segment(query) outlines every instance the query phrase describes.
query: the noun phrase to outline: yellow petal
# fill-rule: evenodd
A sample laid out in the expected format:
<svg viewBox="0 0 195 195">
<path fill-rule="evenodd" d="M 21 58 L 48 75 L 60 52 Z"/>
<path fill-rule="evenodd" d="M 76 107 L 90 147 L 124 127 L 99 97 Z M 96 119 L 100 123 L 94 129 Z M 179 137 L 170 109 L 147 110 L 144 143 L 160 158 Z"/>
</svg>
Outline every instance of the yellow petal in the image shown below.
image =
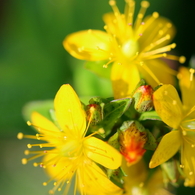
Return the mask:
<svg viewBox="0 0 195 195">
<path fill-rule="evenodd" d="M 195 98 L 195 80 L 193 74 L 191 74 L 189 69 L 185 67 L 180 67 L 178 76 L 179 80 L 179 85 L 181 89 L 182 95 L 182 101 L 184 105 L 184 109 L 187 111 L 192 108 L 195 104 L 194 102 Z M 192 69 L 191 69 L 192 71 L 194 70 Z"/>
<path fill-rule="evenodd" d="M 55 135 L 57 131 L 58 133 L 59 131 L 59 130 L 54 123 L 47 119 L 47 118 L 36 112 L 33 112 L 31 116 L 32 125 L 39 131 L 37 132 L 44 133 L 46 135 Z"/>
<path fill-rule="evenodd" d="M 62 85 L 58 92 L 57 93 L 54 100 L 54 106 L 57 120 L 61 129 L 65 131 L 65 133 L 70 133 L 76 137 L 82 137 L 85 130 L 86 124 L 86 120 L 85 113 L 83 109 L 80 101 L 77 95 L 73 89 L 70 85 L 66 84 L 67 85 Z"/>
<path fill-rule="evenodd" d="M 109 180 L 105 173 L 93 162 L 89 163 L 84 163 L 80 166 L 79 167 L 77 173 L 77 180 L 78 184 L 80 187 L 81 194 L 89 194 L 108 195 L 122 195 L 122 189 L 117 186 Z"/>
<path fill-rule="evenodd" d="M 183 141 L 181 149 L 181 167 L 183 170 L 185 176 L 185 180 L 184 184 L 185 186 L 194 187 L 195 185 L 195 158 L 194 154 L 195 148 L 195 132 L 193 131 L 186 131 L 186 134 L 183 134 Z"/>
<path fill-rule="evenodd" d="M 175 28 L 171 22 L 166 18 L 160 17 L 156 19 L 154 19 L 154 17 L 149 16 L 143 21 L 144 23 L 142 33 L 142 35 L 138 41 L 139 41 L 140 49 L 141 51 L 151 44 L 155 44 L 156 46 L 152 48 L 154 49 L 167 45 L 173 38 L 175 34 Z M 166 40 L 159 44 L 156 44 L 157 41 L 162 38 L 168 36 L 169 36 L 169 39 L 164 39 Z M 156 12 L 154 15 L 157 14 Z"/>
<path fill-rule="evenodd" d="M 89 137 L 91 138 L 87 138 L 84 143 L 86 148 L 86 153 L 89 158 L 94 161 L 104 166 L 105 167 L 112 169 L 116 169 L 121 165 L 122 159 L 122 155 L 115 149 L 111 146 L 105 142 L 101 140 L 94 137 Z"/>
<path fill-rule="evenodd" d="M 137 67 L 133 64 L 125 65 L 127 64 L 119 64 L 116 62 L 115 62 L 112 67 L 111 74 L 112 85 L 115 99 L 129 97 L 133 91 L 136 87 L 140 79 L 139 73 Z"/>
<path fill-rule="evenodd" d="M 110 46 L 110 39 L 108 34 L 102 31 L 98 30 L 83 30 L 85 31 L 80 31 L 69 35 L 64 39 L 63 44 L 64 48 L 74 57 L 79 59 L 93 61 L 101 60 L 105 60 L 109 58 L 111 49 Z"/>
<path fill-rule="evenodd" d="M 43 167 L 44 167 L 46 172 L 49 176 L 55 180 L 60 180 L 62 179 L 63 181 L 67 180 L 71 180 L 71 176 L 72 178 L 74 171 L 72 174 L 68 174 L 69 172 L 73 170 L 75 171 L 74 163 L 72 163 L 72 161 L 65 157 L 61 156 L 59 156 L 58 151 L 58 150 L 53 149 L 55 150 L 50 150 L 51 154 L 50 153 L 46 154 L 42 161 L 43 163 Z M 53 153 L 55 154 L 52 154 Z"/>
<path fill-rule="evenodd" d="M 154 88 L 161 83 L 166 84 L 170 84 L 175 85 L 175 80 L 176 80 L 175 76 L 177 75 L 175 73 L 164 61 L 157 59 L 153 60 L 149 60 L 145 61 L 144 62 L 143 66 L 138 66 L 138 68 L 142 76 L 147 82 L 150 85 Z"/>
<path fill-rule="evenodd" d="M 164 122 L 169 126 L 175 129 L 177 129 L 180 124 L 183 117 L 183 113 L 182 106 L 180 99 L 176 90 L 172 85 L 164 85 L 154 92 L 153 99 L 155 109 L 158 114 L 161 118 L 163 122 Z"/>
<path fill-rule="evenodd" d="M 106 31 L 108 28 L 108 33 L 115 35 L 119 40 L 120 38 L 120 42 L 123 42 L 124 40 L 128 40 L 126 39 L 130 37 L 132 38 L 130 28 L 127 27 L 127 23 L 125 19 L 121 14 L 116 16 L 112 13 L 107 13 L 103 15 L 103 19 L 107 27 L 106 26 Z"/>
<path fill-rule="evenodd" d="M 153 168 L 165 162 L 173 156 L 178 151 L 180 147 L 182 142 L 181 133 L 180 131 L 171 131 L 171 132 L 166 134 L 162 139 L 160 142 L 160 143 L 155 151 L 149 164 L 149 167 L 152 168 Z"/>
</svg>

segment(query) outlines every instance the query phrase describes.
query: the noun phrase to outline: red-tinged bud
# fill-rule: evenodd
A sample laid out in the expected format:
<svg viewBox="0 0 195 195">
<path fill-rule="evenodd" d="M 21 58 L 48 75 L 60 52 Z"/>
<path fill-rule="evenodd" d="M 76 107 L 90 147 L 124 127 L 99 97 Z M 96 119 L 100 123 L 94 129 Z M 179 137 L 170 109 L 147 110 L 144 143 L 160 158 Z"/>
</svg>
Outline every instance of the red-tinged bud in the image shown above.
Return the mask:
<svg viewBox="0 0 195 195">
<path fill-rule="evenodd" d="M 90 104 L 86 106 L 86 108 L 87 120 L 90 121 L 90 124 L 94 125 L 101 121 L 102 119 L 102 110 L 100 106 L 101 105 L 95 104 Z"/>
<path fill-rule="evenodd" d="M 144 146 L 147 140 L 147 133 L 142 125 L 135 121 L 127 121 L 123 126 L 123 128 L 126 127 L 126 129 L 121 130 L 119 133 L 120 153 L 121 152 L 127 162 L 128 167 L 129 166 L 132 165 L 136 163 L 141 159 L 145 152 Z"/>
<path fill-rule="evenodd" d="M 142 86 L 141 86 L 137 89 L 136 90 L 133 95 L 135 102 L 134 108 L 139 112 L 151 111 L 153 108 L 153 103 L 152 99 L 153 91 L 152 87 L 149 85 L 144 85 Z"/>
</svg>

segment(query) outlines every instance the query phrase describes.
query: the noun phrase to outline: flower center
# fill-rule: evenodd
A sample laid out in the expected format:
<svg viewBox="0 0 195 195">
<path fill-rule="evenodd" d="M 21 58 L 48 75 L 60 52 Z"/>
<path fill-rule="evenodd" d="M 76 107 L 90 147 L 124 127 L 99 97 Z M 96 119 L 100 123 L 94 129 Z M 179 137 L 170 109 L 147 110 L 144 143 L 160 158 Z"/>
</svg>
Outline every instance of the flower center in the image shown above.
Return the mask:
<svg viewBox="0 0 195 195">
<path fill-rule="evenodd" d="M 123 44 L 121 49 L 124 56 L 129 59 L 136 55 L 139 49 L 139 46 L 137 41 L 131 39 L 127 41 Z"/>
<path fill-rule="evenodd" d="M 67 140 L 65 144 L 63 145 L 61 149 L 62 153 L 62 155 L 71 159 L 73 158 L 77 158 L 79 155 L 80 157 L 80 155 L 82 151 L 82 144 L 83 146 L 82 142 L 81 144 L 82 140 L 74 139 L 70 139 L 72 140 Z"/>
</svg>

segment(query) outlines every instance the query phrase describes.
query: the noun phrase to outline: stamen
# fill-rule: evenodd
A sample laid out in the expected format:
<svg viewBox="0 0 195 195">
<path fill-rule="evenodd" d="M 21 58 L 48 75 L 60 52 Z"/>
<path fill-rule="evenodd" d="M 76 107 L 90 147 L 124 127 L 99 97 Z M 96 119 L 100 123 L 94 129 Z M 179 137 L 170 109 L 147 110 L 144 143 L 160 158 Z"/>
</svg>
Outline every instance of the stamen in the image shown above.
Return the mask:
<svg viewBox="0 0 195 195">
<path fill-rule="evenodd" d="M 19 134 L 18 132 L 17 138 L 19 139 L 23 139 L 24 138 L 24 134 L 20 132 Z"/>
<path fill-rule="evenodd" d="M 133 19 L 135 7 L 135 2 L 131 0 L 126 0 L 126 4 L 124 14 L 125 12 L 126 21 L 128 24 L 132 24 L 130 25 L 131 27 L 133 23 Z"/>
<path fill-rule="evenodd" d="M 135 24 L 135 31 L 137 31 L 140 26 L 140 25 L 142 22 L 142 20 L 145 14 L 147 9 L 149 6 L 150 5 L 148 1 L 142 1 L 141 3 L 141 7 L 136 19 Z"/>
<path fill-rule="evenodd" d="M 148 65 L 146 65 L 142 62 L 143 63 L 140 62 L 141 67 L 145 69 L 148 73 L 157 83 L 158 84 L 160 84 L 160 82 L 153 72 L 146 66 Z"/>
</svg>

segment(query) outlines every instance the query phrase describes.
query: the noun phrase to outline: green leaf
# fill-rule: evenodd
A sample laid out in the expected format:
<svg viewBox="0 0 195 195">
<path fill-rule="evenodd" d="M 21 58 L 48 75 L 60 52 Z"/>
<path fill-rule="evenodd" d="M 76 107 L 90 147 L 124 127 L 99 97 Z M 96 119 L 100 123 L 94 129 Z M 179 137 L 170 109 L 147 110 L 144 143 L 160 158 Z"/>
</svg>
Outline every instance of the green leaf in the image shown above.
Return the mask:
<svg viewBox="0 0 195 195">
<path fill-rule="evenodd" d="M 111 181 L 116 185 L 121 188 L 123 188 L 124 182 L 124 177 L 125 177 L 127 176 L 124 171 L 123 171 L 121 167 L 115 170 L 109 169 L 107 169 L 107 171 L 108 179 L 109 177 Z"/>
<path fill-rule="evenodd" d="M 110 64 L 107 68 L 104 68 L 103 65 L 104 65 L 108 62 L 106 61 L 88 61 L 87 63 L 86 61 L 85 68 L 91 71 L 101 77 L 105 78 L 110 79 L 111 68 Z"/>
<path fill-rule="evenodd" d="M 105 131 L 106 131 L 106 135 L 107 135 L 111 132 L 112 128 L 118 120 L 129 107 L 132 101 L 132 99 L 130 98 L 126 98 L 122 99 L 114 100 L 107 104 L 105 104 L 104 109 L 104 116 L 103 120 L 101 124 Z"/>
<path fill-rule="evenodd" d="M 145 112 L 141 114 L 139 120 L 160 120 L 161 122 L 161 119 L 157 113 L 155 112 L 157 111 L 147 111 L 149 112 Z"/>
<path fill-rule="evenodd" d="M 119 135 L 117 131 L 114 135 L 109 138 L 108 143 L 108 144 L 112 146 L 116 149 L 119 150 L 120 146 L 118 138 Z"/>
<path fill-rule="evenodd" d="M 148 150 L 155 150 L 157 146 L 157 142 L 155 138 L 151 132 L 147 129 L 145 129 L 147 133 L 147 140 L 144 146 L 145 149 Z"/>
<path fill-rule="evenodd" d="M 98 104 L 102 107 L 103 111 L 103 114 L 102 119 L 104 119 L 94 126 L 91 126 L 90 132 L 91 131 L 93 132 L 99 130 L 101 127 L 105 132 L 104 137 L 110 134 L 112 130 L 112 129 L 117 122 L 118 120 L 129 107 L 132 101 L 132 99 L 131 98 L 127 98 L 110 101 L 109 102 L 107 101 L 111 99 L 110 98 L 106 99 L 100 99 L 103 101 Z M 94 102 L 95 101 L 90 101 L 90 103 Z M 98 101 L 96 100 L 95 102 L 97 103 Z"/>
<path fill-rule="evenodd" d="M 50 111 L 51 110 L 53 109 L 53 100 L 46 100 L 44 101 L 33 101 L 26 104 L 23 108 L 22 112 L 24 119 L 28 121 L 29 119 L 30 121 L 32 112 L 36 111 L 37 112 L 44 116 L 50 120 L 52 120 L 52 117 Z"/>
<path fill-rule="evenodd" d="M 165 186 L 168 186 L 169 182 L 170 183 L 176 187 L 178 187 L 179 184 L 177 183 L 179 179 L 179 174 L 180 176 L 179 169 L 180 169 L 179 166 L 180 163 L 176 160 L 172 158 L 166 162 L 162 164 L 161 163 L 161 167 L 163 172 L 163 177 L 164 177 L 163 181 L 165 182 Z"/>
</svg>

